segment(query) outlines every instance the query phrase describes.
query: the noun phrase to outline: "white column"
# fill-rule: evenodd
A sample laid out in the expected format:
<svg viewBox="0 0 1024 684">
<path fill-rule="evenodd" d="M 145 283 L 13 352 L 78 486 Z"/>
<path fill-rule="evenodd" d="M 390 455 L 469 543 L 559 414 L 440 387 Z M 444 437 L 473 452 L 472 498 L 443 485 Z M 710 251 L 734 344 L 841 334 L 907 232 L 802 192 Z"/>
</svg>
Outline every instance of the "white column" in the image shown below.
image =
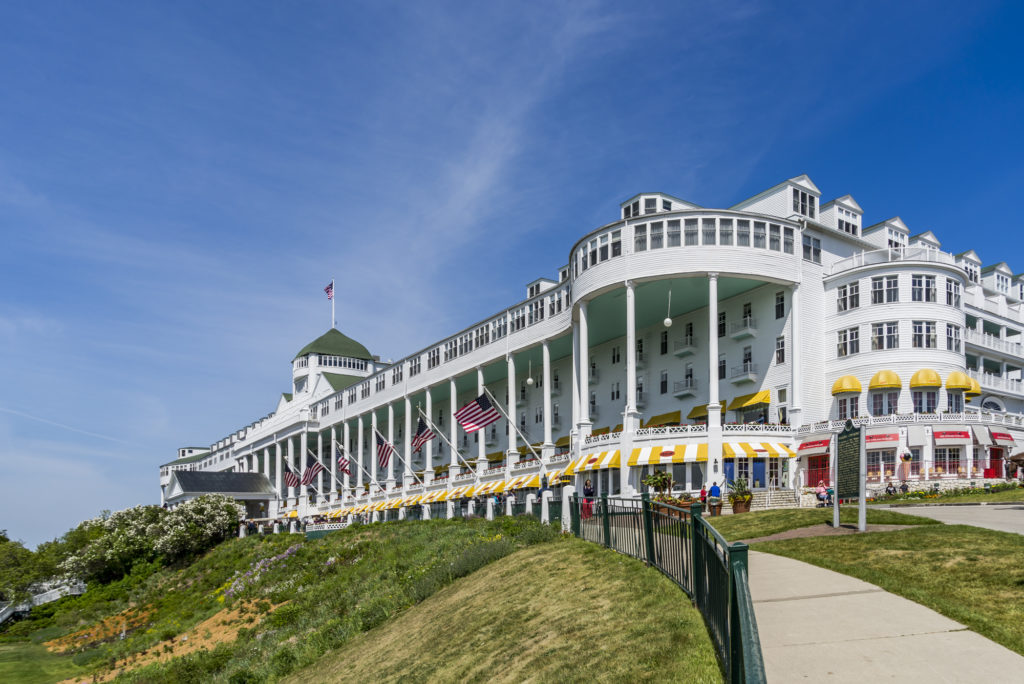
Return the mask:
<svg viewBox="0 0 1024 684">
<path fill-rule="evenodd" d="M 579 329 L 578 322 L 573 321 L 572 353 L 571 374 L 571 416 L 570 431 L 573 436 L 573 442 L 575 446 L 576 440 L 575 436 L 578 435 L 578 426 L 581 419 L 579 395 Z"/>
<path fill-rule="evenodd" d="M 483 472 L 488 466 L 486 455 L 486 433 L 487 427 L 477 433 L 477 461 L 476 468 L 478 476 L 483 474 Z M 482 367 L 477 367 L 476 371 L 477 379 L 477 396 L 484 395 L 484 373 Z"/>
<path fill-rule="evenodd" d="M 515 423 L 516 415 L 516 394 L 517 390 L 515 372 L 515 363 L 513 355 L 511 353 L 507 355 L 507 402 L 509 423 L 507 429 L 508 450 L 507 452 L 508 460 L 507 464 L 511 465 L 514 454 L 518 455 L 516 449 L 516 427 Z"/>
<path fill-rule="evenodd" d="M 588 321 L 587 302 L 580 302 L 578 331 L 579 385 L 579 421 L 578 428 L 580 441 L 590 436 L 592 424 L 589 412 L 590 391 L 589 386 L 589 369 L 590 371 Z"/>
<path fill-rule="evenodd" d="M 378 459 L 376 443 L 378 432 L 378 426 L 376 410 L 371 410 L 371 429 L 369 437 L 369 462 L 370 468 L 369 468 L 371 480 L 370 485 L 370 490 L 371 494 L 377 491 L 379 479 L 378 474 Z"/>
<path fill-rule="evenodd" d="M 300 447 L 295 466 L 296 473 L 301 479 L 307 461 L 308 453 L 308 434 L 304 428 L 300 435 Z M 307 497 L 308 488 L 300 484 L 300 486 L 297 493 L 299 497 Z"/>
<path fill-rule="evenodd" d="M 338 499 L 337 489 L 338 477 L 338 469 L 336 448 L 337 436 L 337 426 L 332 426 L 330 430 L 330 437 L 331 443 L 328 452 L 328 458 L 330 462 L 330 481 L 329 488 L 331 492 L 330 500 L 333 502 Z"/>
<path fill-rule="evenodd" d="M 364 424 L 363 415 L 357 416 L 357 459 L 359 466 L 355 470 L 357 494 L 361 494 L 364 476 L 364 469 L 365 465 L 364 458 Z"/>
<path fill-rule="evenodd" d="M 407 395 L 404 399 L 404 408 L 405 412 L 404 416 L 403 445 L 405 460 L 403 475 L 404 486 L 407 487 L 414 483 L 414 479 L 412 473 L 411 425 L 412 415 L 411 401 Z"/>
<path fill-rule="evenodd" d="M 428 484 L 433 481 L 433 446 L 434 440 L 429 440 L 423 447 L 425 455 L 424 482 Z M 431 389 L 429 387 L 425 389 L 425 413 L 433 422 L 433 410 Z"/>
<path fill-rule="evenodd" d="M 624 415 L 623 428 L 625 432 L 635 432 L 639 427 L 639 414 L 636 408 L 636 393 L 637 387 L 636 364 L 636 333 L 635 310 L 635 289 L 632 281 L 625 281 L 626 295 L 626 402 Z"/>
<path fill-rule="evenodd" d="M 317 461 L 323 466 L 323 434 L 319 429 L 317 432 Z M 317 483 L 318 501 L 324 497 L 325 491 L 324 485 L 325 473 L 322 472 L 318 474 Z"/>
<path fill-rule="evenodd" d="M 548 340 L 544 340 L 542 346 L 543 378 L 543 418 L 544 422 L 543 427 L 544 432 L 543 437 L 543 452 L 545 457 L 550 457 L 553 452 L 552 429 L 552 379 L 549 344 Z"/>
<path fill-rule="evenodd" d="M 786 342 L 786 348 L 791 368 L 790 396 L 789 400 L 788 419 L 790 425 L 797 427 L 802 424 L 802 390 L 800 364 L 803 345 L 799 342 L 803 339 L 801 332 L 799 283 L 794 283 L 791 291 L 790 312 L 790 337 Z"/>
<path fill-rule="evenodd" d="M 343 424 L 342 438 L 343 440 L 343 452 L 350 461 L 348 469 L 350 473 L 343 473 L 341 478 L 342 484 L 342 499 L 344 503 L 351 498 L 351 479 L 350 474 L 354 471 L 358 471 L 358 467 L 353 463 L 351 463 L 352 458 L 352 454 L 349 450 L 351 439 L 351 431 L 349 422 L 346 420 Z M 337 466 L 337 452 L 331 455 L 335 460 Z"/>
<path fill-rule="evenodd" d="M 274 442 L 275 485 L 279 499 L 283 499 L 287 496 L 283 489 L 283 481 L 282 460 L 283 456 L 280 442 Z"/>
<path fill-rule="evenodd" d="M 267 477 L 268 481 L 271 481 L 270 454 L 270 449 L 266 446 L 263 450 L 263 459 L 262 464 L 264 475 Z"/>
<path fill-rule="evenodd" d="M 291 471 L 295 472 L 294 453 L 294 440 L 292 437 L 288 437 L 286 441 L 286 456 L 288 463 L 288 467 Z M 297 496 L 297 488 L 293 487 L 288 487 L 288 494 L 289 498 Z"/>
<path fill-rule="evenodd" d="M 450 429 L 450 433 L 449 440 L 451 443 L 450 449 L 458 447 L 458 423 L 455 418 L 455 413 L 458 409 L 457 400 L 457 391 L 455 378 L 450 378 L 450 409 L 449 413 Z M 452 451 L 450 456 L 449 473 L 449 483 L 451 483 L 451 479 L 459 471 L 459 459 L 456 451 Z"/>
<path fill-rule="evenodd" d="M 722 463 L 722 442 L 721 409 L 719 400 L 718 357 L 718 273 L 709 273 L 708 279 L 709 287 L 709 331 L 708 338 L 709 370 L 708 438 L 708 467 L 706 477 L 709 484 L 717 481 L 721 485 L 724 478 Z"/>
<path fill-rule="evenodd" d="M 395 446 L 394 427 L 394 409 L 393 404 L 388 403 L 387 407 L 388 411 L 388 425 L 387 440 L 393 447 Z M 395 477 L 394 477 L 396 457 L 393 456 L 388 462 L 387 487 L 389 491 L 394 489 L 395 483 Z"/>
</svg>

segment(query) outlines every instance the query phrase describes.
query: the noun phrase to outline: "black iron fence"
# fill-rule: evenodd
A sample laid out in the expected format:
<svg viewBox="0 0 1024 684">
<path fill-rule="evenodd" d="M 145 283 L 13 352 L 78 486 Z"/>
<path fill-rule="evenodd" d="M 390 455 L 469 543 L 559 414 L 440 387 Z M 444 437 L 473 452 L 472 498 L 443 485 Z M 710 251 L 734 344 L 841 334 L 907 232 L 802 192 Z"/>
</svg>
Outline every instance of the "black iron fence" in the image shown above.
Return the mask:
<svg viewBox="0 0 1024 684">
<path fill-rule="evenodd" d="M 766 682 L 760 643 L 749 590 L 747 567 L 747 545 L 740 543 L 730 544 L 702 518 L 700 504 L 694 504 L 690 510 L 650 501 L 645 493 L 641 499 L 587 498 L 574 495 L 570 501 L 571 529 L 574 535 L 644 561 L 657 568 L 674 581 L 693 599 L 704 619 L 729 682 Z"/>
</svg>

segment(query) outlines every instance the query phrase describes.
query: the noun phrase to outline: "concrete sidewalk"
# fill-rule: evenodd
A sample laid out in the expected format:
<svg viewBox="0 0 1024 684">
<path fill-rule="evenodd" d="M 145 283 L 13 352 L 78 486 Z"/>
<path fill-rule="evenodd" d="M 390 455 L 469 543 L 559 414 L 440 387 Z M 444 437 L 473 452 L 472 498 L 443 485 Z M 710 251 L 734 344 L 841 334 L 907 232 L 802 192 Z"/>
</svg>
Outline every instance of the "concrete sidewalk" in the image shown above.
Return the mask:
<svg viewBox="0 0 1024 684">
<path fill-rule="evenodd" d="M 1024 669 L 1024 658 L 930 609 L 851 577 L 780 556 L 751 551 L 749 563 L 750 584 L 768 679 L 771 684 L 804 680 L 838 682 L 892 681 L 913 682 L 1021 682 Z"/>
</svg>

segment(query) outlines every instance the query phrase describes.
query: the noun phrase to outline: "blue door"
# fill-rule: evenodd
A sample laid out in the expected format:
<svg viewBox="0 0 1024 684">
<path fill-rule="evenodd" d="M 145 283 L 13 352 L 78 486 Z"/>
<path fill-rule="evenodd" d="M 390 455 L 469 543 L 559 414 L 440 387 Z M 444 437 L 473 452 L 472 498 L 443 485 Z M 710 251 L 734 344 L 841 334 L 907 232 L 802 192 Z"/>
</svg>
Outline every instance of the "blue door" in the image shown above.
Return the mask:
<svg viewBox="0 0 1024 684">
<path fill-rule="evenodd" d="M 753 459 L 752 467 L 752 481 L 748 486 L 761 488 L 767 486 L 766 473 L 766 459 L 762 458 Z"/>
<path fill-rule="evenodd" d="M 725 480 L 727 482 L 733 482 L 735 478 L 735 464 L 734 460 L 729 459 L 723 461 L 723 468 Z"/>
</svg>

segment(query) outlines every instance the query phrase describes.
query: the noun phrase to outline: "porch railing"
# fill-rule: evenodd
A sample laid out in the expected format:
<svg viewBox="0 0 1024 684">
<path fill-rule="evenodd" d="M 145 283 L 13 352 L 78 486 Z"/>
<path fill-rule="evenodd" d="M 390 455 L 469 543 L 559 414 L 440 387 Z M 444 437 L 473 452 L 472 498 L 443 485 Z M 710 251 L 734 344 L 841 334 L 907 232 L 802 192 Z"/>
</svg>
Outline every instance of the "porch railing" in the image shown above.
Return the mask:
<svg viewBox="0 0 1024 684">
<path fill-rule="evenodd" d="M 574 495 L 570 501 L 571 529 L 574 535 L 644 561 L 657 568 L 681 587 L 694 601 L 703 616 L 728 682 L 765 682 L 766 678 L 747 572 L 747 545 L 740 543 L 729 543 L 701 516 L 701 504 L 693 504 L 689 510 L 650 501 L 645 493 L 641 499 L 595 498 L 585 499 Z"/>
</svg>

